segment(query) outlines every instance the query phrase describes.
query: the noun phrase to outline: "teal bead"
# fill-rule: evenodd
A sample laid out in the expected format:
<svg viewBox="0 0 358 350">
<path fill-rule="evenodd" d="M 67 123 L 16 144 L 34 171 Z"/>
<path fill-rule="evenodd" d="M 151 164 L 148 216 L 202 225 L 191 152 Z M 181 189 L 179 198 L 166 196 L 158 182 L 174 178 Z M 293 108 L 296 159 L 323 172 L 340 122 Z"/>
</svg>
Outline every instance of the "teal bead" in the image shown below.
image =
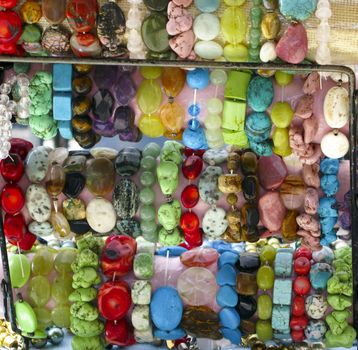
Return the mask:
<svg viewBox="0 0 358 350">
<path fill-rule="evenodd" d="M 147 205 L 154 203 L 155 199 L 155 193 L 153 189 L 148 187 L 147 187 L 143 189 L 142 189 L 139 194 L 139 198 L 141 203 Z"/>
<path fill-rule="evenodd" d="M 155 158 L 151 156 L 146 156 L 141 159 L 141 165 L 140 163 L 141 169 L 146 170 L 154 170 L 156 166 L 156 158 Z"/>
<path fill-rule="evenodd" d="M 209 13 L 214 12 L 219 8 L 220 4 L 220 0 L 195 0 L 195 6 L 202 12 Z"/>
<path fill-rule="evenodd" d="M 156 213 L 155 209 L 153 206 L 149 205 L 142 205 L 140 209 L 140 216 L 141 220 L 146 221 L 155 221 Z"/>
<path fill-rule="evenodd" d="M 150 242 L 155 243 L 158 241 L 158 229 L 157 225 L 155 221 L 142 221 L 140 227 L 141 225 L 141 229 L 143 237 L 143 238 Z"/>
<path fill-rule="evenodd" d="M 279 0 L 280 10 L 281 14 L 288 19 L 292 20 L 303 21 L 307 20 L 314 12 L 316 9 L 317 4 L 317 0 Z"/>
<path fill-rule="evenodd" d="M 143 157 L 145 157 L 150 156 L 155 158 L 155 159 L 160 155 L 161 149 L 159 145 L 153 142 L 150 142 L 144 147 L 142 153 Z"/>
<path fill-rule="evenodd" d="M 140 176 L 140 181 L 143 186 L 148 187 L 153 186 L 155 182 L 155 177 L 153 173 L 149 171 L 144 171 Z"/>
</svg>

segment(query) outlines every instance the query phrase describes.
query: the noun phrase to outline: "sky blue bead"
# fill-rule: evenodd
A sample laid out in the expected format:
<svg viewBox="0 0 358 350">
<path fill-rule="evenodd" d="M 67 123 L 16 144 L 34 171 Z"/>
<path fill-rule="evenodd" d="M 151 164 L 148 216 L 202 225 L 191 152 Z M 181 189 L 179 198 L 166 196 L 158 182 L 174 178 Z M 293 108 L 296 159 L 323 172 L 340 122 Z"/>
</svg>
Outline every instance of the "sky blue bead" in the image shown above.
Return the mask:
<svg viewBox="0 0 358 350">
<path fill-rule="evenodd" d="M 328 196 L 332 196 L 334 195 L 338 192 L 339 188 L 339 183 L 338 179 L 336 175 L 323 175 L 320 180 L 320 184 L 323 192 Z"/>
<path fill-rule="evenodd" d="M 329 197 L 321 197 L 319 200 L 319 202 L 318 215 L 323 218 L 328 217 L 338 217 L 338 210 L 333 207 L 337 204 L 337 203 L 335 198 Z"/>
<path fill-rule="evenodd" d="M 68 140 L 73 138 L 72 128 L 71 123 L 70 121 L 58 121 L 58 124 L 57 122 L 59 132 L 63 139 L 68 139 Z"/>
<path fill-rule="evenodd" d="M 236 329 L 239 327 L 240 323 L 240 316 L 238 312 L 237 312 L 235 308 L 229 308 L 227 307 L 222 309 L 219 313 L 220 324 L 224 327 L 227 328 L 232 329 Z"/>
<path fill-rule="evenodd" d="M 224 338 L 229 340 L 232 343 L 236 345 L 240 345 L 241 343 L 241 339 L 242 335 L 239 329 L 234 329 L 224 328 L 220 328 L 221 332 Z"/>
<path fill-rule="evenodd" d="M 237 305 L 238 301 L 238 295 L 236 291 L 233 287 L 224 285 L 226 286 L 224 286 L 220 287 L 217 293 L 216 300 L 219 306 L 224 307 L 234 307 Z"/>
<path fill-rule="evenodd" d="M 200 124 L 196 119 L 191 119 L 188 124 L 189 127 L 184 130 L 183 137 L 183 143 L 185 146 L 190 148 L 194 150 L 205 149 L 209 148 L 208 147 L 206 139 L 205 133 L 202 127 L 198 127 L 195 131 L 190 126 L 190 122 L 194 123 L 198 122 Z"/>
<path fill-rule="evenodd" d="M 338 218 L 336 217 L 325 217 L 320 220 L 321 230 L 323 234 L 326 234 L 330 232 L 334 227 L 338 220 Z"/>
<path fill-rule="evenodd" d="M 170 331 L 166 331 L 158 329 L 154 330 L 154 336 L 159 339 L 166 340 L 175 340 L 183 338 L 186 334 L 186 332 L 181 328 L 175 328 L 175 329 Z"/>
<path fill-rule="evenodd" d="M 177 257 L 187 251 L 187 249 L 183 247 L 177 246 L 174 246 L 170 247 L 164 247 L 159 249 L 156 253 L 156 255 L 165 256 L 167 256 L 168 250 L 169 252 L 169 256 L 172 257 Z"/>
<path fill-rule="evenodd" d="M 209 86 L 210 80 L 210 73 L 208 69 L 204 68 L 197 68 L 193 70 L 188 72 L 186 77 L 186 81 L 189 87 L 193 89 L 203 90 L 204 89 Z"/>
<path fill-rule="evenodd" d="M 226 285 L 231 286 L 236 286 L 236 281 L 237 275 L 236 271 L 234 267 L 228 264 L 226 264 L 219 270 L 216 276 L 217 285 L 222 286 Z"/>
<path fill-rule="evenodd" d="M 320 169 L 321 173 L 328 175 L 337 175 L 339 170 L 339 160 L 337 159 L 324 158 L 320 163 Z"/>
<path fill-rule="evenodd" d="M 220 4 L 220 0 L 195 0 L 195 6 L 202 12 L 204 12 L 209 13 L 214 12 L 219 8 Z"/>
<path fill-rule="evenodd" d="M 232 251 L 232 244 L 230 243 L 225 242 L 221 242 L 218 246 L 217 249 L 220 254 L 222 254 L 227 251 Z"/>
<path fill-rule="evenodd" d="M 197 104 L 191 104 L 188 109 L 188 111 L 189 115 L 193 117 L 197 117 L 200 113 L 200 109 L 201 110 L 199 105 Z"/>
<path fill-rule="evenodd" d="M 235 265 L 239 258 L 239 255 L 235 252 L 229 251 L 227 251 L 222 254 L 221 254 L 219 258 L 218 265 L 219 269 L 224 265 L 226 264 Z"/>
<path fill-rule="evenodd" d="M 72 117 L 72 94 L 67 92 L 55 92 L 53 96 L 53 118 L 56 120 L 63 120 L 70 121 Z"/>
<path fill-rule="evenodd" d="M 314 12 L 316 8 L 317 4 L 317 0 L 279 0 L 280 7 L 280 11 L 282 15 L 289 19 L 292 19 L 300 21 L 304 21 L 308 19 Z"/>
<path fill-rule="evenodd" d="M 328 279 L 332 276 L 333 272 L 332 268 L 329 264 L 325 263 L 318 263 L 312 265 L 309 275 L 311 284 L 314 289 L 321 290 L 326 290 L 327 284 Z M 322 245 L 326 246 L 327 240 L 326 242 L 324 238 L 320 241 L 324 243 L 326 243 Z"/>
<path fill-rule="evenodd" d="M 332 233 L 324 235 L 323 239 L 321 241 L 321 245 L 326 246 L 331 246 L 329 245 L 337 240 L 337 236 L 336 236 L 335 232 L 332 232 Z M 323 244 L 322 242 L 323 240 Z"/>
<path fill-rule="evenodd" d="M 54 91 L 63 92 L 71 92 L 72 90 L 72 65 L 70 64 L 54 64 L 53 67 L 53 89 Z"/>
</svg>

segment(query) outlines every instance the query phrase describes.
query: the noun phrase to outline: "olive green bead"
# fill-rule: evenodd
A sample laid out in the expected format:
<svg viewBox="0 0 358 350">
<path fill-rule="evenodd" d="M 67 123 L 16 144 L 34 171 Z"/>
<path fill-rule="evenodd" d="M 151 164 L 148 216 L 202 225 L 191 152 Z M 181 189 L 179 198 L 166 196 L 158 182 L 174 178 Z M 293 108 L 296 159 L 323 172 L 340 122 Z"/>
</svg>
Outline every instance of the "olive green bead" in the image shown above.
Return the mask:
<svg viewBox="0 0 358 350">
<path fill-rule="evenodd" d="M 146 221 L 155 221 L 156 212 L 154 207 L 150 205 L 142 205 L 140 209 L 140 216 L 141 220 Z"/>
<path fill-rule="evenodd" d="M 144 171 L 140 176 L 140 181 L 143 186 L 148 187 L 153 186 L 155 182 L 155 176 L 152 172 L 148 171 Z"/>
<path fill-rule="evenodd" d="M 139 198 L 141 203 L 146 205 L 154 203 L 155 199 L 155 193 L 153 189 L 149 187 L 145 187 L 147 188 L 142 189 L 139 194 Z"/>
</svg>

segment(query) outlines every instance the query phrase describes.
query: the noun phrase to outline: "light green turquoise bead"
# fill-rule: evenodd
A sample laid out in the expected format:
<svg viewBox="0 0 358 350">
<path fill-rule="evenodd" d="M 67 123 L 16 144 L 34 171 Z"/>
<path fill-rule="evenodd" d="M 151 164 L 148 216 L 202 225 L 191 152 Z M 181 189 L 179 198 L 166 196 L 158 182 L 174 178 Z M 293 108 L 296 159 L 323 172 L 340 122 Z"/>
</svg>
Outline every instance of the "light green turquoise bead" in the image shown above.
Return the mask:
<svg viewBox="0 0 358 350">
<path fill-rule="evenodd" d="M 139 279 L 143 280 L 147 280 L 152 278 L 154 273 L 154 269 L 153 258 L 152 254 L 146 253 L 140 253 L 135 256 L 133 266 L 134 275 Z"/>
<path fill-rule="evenodd" d="M 174 200 L 173 202 L 169 203 L 162 204 L 158 210 L 158 222 L 163 226 L 165 230 L 169 231 L 174 229 L 179 223 L 180 218 L 181 214 L 181 208 L 180 204 L 178 200 Z"/>
<path fill-rule="evenodd" d="M 154 221 L 156 216 L 156 211 L 154 207 L 150 205 L 142 205 L 140 209 L 140 216 L 141 220 L 148 221 Z"/>
<path fill-rule="evenodd" d="M 150 156 L 156 158 L 160 155 L 161 148 L 160 147 L 157 143 L 151 142 L 144 147 L 142 153 L 143 157 Z"/>
<path fill-rule="evenodd" d="M 146 156 L 141 159 L 141 169 L 146 170 L 154 170 L 157 164 L 156 160 L 157 159 L 151 156 Z"/>
<path fill-rule="evenodd" d="M 155 175 L 150 171 L 144 171 L 140 176 L 140 181 L 143 186 L 148 187 L 153 186 L 155 182 Z"/>
<path fill-rule="evenodd" d="M 158 242 L 158 227 L 155 221 L 142 221 L 140 227 L 141 225 L 141 229 L 142 233 L 144 239 L 150 242 L 154 243 Z"/>
<path fill-rule="evenodd" d="M 222 101 L 218 98 L 212 98 L 207 101 L 207 111 L 211 114 L 221 114 L 223 110 L 223 105 Z"/>
<path fill-rule="evenodd" d="M 162 148 L 160 156 L 161 161 L 164 161 L 173 162 L 177 165 L 181 164 L 183 159 L 182 157 L 182 153 L 181 153 L 184 147 L 181 143 L 177 142 L 178 141 L 168 140 L 170 141 L 165 141 L 165 142 Z"/>
<path fill-rule="evenodd" d="M 226 74 L 225 70 L 219 69 L 214 69 L 210 74 L 210 80 L 213 85 L 225 85 L 227 80 L 227 72 Z"/>
<path fill-rule="evenodd" d="M 160 229 L 158 238 L 161 245 L 166 246 L 175 246 L 181 244 L 183 241 L 184 243 L 183 236 L 182 238 L 179 231 L 176 227 L 173 232 L 168 233 L 163 227 L 162 229 Z"/>
<path fill-rule="evenodd" d="M 179 182 L 179 171 L 178 167 L 175 162 L 169 161 L 161 161 L 157 168 L 157 176 L 158 180 L 161 190 L 164 195 L 172 195 L 176 190 L 178 186 Z"/>
<path fill-rule="evenodd" d="M 154 190 L 148 187 L 146 187 L 140 191 L 139 198 L 141 203 L 146 205 L 154 203 L 155 199 L 155 194 Z"/>
</svg>

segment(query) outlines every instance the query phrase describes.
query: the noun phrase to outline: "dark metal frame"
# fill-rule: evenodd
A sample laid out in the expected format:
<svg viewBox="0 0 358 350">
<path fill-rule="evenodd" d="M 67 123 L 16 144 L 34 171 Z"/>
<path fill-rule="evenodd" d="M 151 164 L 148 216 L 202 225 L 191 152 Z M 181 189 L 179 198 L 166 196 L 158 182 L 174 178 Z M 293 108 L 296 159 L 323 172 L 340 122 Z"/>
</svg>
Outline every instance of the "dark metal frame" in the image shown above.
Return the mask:
<svg viewBox="0 0 358 350">
<path fill-rule="evenodd" d="M 357 216 L 358 210 L 357 206 L 358 202 L 357 191 L 357 131 L 358 91 L 355 90 L 356 84 L 356 80 L 355 73 L 349 68 L 344 66 L 330 65 L 305 64 L 293 65 L 282 63 L 249 63 L 213 62 L 203 61 L 199 62 L 183 61 L 171 61 L 163 60 L 159 61 L 149 60 L 111 59 L 101 59 L 81 58 L 80 60 L 75 58 L 37 57 L 14 57 L 0 56 L 0 62 L 22 62 L 48 64 L 59 63 L 79 64 L 102 65 L 139 66 L 160 66 L 190 68 L 200 67 L 207 68 L 235 69 L 240 70 L 283 70 L 290 71 L 294 73 L 321 72 L 346 74 L 348 76 L 349 108 L 350 117 L 349 124 L 349 129 L 350 152 L 349 156 L 350 164 L 351 215 L 352 219 L 352 228 L 351 226 L 353 259 L 352 265 L 353 271 L 353 304 L 354 318 L 353 323 L 354 327 L 358 332 L 358 254 L 354 254 L 358 249 L 358 221 Z M 16 319 L 14 305 L 14 300 L 10 278 L 6 241 L 3 230 L 2 215 L 0 221 L 0 249 L 4 275 L 1 284 L 4 300 L 4 311 L 6 319 L 10 321 L 14 330 L 16 330 Z"/>
</svg>

